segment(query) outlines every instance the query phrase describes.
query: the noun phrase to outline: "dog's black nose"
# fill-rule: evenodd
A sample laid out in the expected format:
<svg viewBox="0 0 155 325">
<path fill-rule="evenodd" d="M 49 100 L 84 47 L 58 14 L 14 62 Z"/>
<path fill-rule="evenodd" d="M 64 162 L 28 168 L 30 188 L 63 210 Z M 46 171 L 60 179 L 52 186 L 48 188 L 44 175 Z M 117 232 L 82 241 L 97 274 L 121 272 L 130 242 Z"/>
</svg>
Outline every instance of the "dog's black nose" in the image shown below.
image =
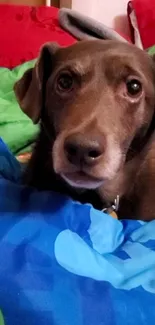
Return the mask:
<svg viewBox="0 0 155 325">
<path fill-rule="evenodd" d="M 99 158 L 103 153 L 103 145 L 98 141 L 100 140 L 96 139 L 89 140 L 80 135 L 76 135 L 78 136 L 71 136 L 66 139 L 64 146 L 66 156 L 69 162 L 75 165 L 83 165 L 81 164 L 89 165 L 93 165 L 97 163 Z"/>
</svg>

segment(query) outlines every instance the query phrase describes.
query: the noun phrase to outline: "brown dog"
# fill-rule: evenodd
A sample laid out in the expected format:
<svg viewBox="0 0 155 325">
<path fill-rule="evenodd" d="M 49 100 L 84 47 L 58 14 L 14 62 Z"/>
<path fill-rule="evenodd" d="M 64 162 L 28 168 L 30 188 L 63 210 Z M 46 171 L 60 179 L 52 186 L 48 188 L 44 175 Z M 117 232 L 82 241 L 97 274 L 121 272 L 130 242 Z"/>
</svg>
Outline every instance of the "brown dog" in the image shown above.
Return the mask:
<svg viewBox="0 0 155 325">
<path fill-rule="evenodd" d="M 59 191 L 83 202 L 90 202 L 96 207 L 100 209 L 106 204 L 112 203 L 118 194 L 120 198 L 119 217 L 149 219 L 155 218 L 155 144 L 154 135 L 155 121 L 154 117 L 155 99 L 155 65 L 152 58 L 144 52 L 129 44 L 113 41 L 102 41 L 101 40 L 80 42 L 68 48 L 60 48 L 55 44 L 44 44 L 35 67 L 27 71 L 21 80 L 16 83 L 15 92 L 22 110 L 36 123 L 40 121 L 41 131 L 29 165 L 24 178 L 28 184 L 41 190 L 45 189 Z"/>
</svg>

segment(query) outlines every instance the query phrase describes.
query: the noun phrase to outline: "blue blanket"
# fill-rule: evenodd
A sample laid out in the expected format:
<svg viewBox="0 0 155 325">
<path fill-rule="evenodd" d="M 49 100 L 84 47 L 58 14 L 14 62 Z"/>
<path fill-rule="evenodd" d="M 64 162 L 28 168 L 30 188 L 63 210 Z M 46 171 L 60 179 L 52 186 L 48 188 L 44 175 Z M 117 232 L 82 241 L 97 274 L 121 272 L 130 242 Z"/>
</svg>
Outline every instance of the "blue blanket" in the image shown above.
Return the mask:
<svg viewBox="0 0 155 325">
<path fill-rule="evenodd" d="M 0 325 L 94 325 L 139 325 L 154 324 L 155 318 L 155 221 L 148 223 L 133 221 L 118 221 L 107 215 L 94 209 L 89 205 L 82 205 L 56 193 L 44 192 L 40 193 L 31 189 L 20 185 L 20 177 L 21 173 L 20 166 L 8 150 L 2 141 L 0 141 L 0 268 Z"/>
</svg>

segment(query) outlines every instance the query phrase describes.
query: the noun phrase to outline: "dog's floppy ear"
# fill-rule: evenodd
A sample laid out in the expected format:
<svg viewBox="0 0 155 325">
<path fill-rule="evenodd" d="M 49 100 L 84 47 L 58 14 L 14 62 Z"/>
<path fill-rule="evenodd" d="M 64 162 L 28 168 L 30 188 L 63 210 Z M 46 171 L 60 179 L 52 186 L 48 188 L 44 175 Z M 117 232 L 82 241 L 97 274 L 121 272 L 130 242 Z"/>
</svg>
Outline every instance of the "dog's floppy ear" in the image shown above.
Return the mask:
<svg viewBox="0 0 155 325">
<path fill-rule="evenodd" d="M 24 112 L 26 114 L 32 119 L 35 124 L 39 121 L 44 98 L 43 99 L 46 83 L 52 71 L 53 61 L 54 55 L 59 48 L 59 46 L 55 43 L 46 43 L 42 48 L 38 59 L 35 65 L 35 67 L 30 69 L 26 71 L 21 79 L 14 84 L 14 89 L 16 97 L 21 108 Z"/>
</svg>

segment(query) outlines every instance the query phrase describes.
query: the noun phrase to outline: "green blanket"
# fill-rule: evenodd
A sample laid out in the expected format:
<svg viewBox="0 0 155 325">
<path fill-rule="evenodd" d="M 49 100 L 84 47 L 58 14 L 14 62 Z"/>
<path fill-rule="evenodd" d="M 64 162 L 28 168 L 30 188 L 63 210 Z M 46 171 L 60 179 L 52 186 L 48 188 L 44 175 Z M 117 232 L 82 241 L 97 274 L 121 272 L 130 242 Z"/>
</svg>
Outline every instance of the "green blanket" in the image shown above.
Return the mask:
<svg viewBox="0 0 155 325">
<path fill-rule="evenodd" d="M 154 55 L 155 53 L 155 45 L 154 45 L 148 49 L 148 52 L 150 55 Z"/>
<path fill-rule="evenodd" d="M 12 70 L 5 68 L 0 68 L 0 78 L 1 82 L 0 87 L 0 135 L 11 150 L 15 154 L 27 152 L 31 150 L 31 145 L 34 141 L 38 130 L 38 126 L 34 125 L 30 119 L 22 112 L 17 103 L 13 89 L 13 86 L 16 81 L 17 80 L 22 77 L 23 73 L 28 69 L 34 66 L 35 60 L 24 63 Z"/>
</svg>

